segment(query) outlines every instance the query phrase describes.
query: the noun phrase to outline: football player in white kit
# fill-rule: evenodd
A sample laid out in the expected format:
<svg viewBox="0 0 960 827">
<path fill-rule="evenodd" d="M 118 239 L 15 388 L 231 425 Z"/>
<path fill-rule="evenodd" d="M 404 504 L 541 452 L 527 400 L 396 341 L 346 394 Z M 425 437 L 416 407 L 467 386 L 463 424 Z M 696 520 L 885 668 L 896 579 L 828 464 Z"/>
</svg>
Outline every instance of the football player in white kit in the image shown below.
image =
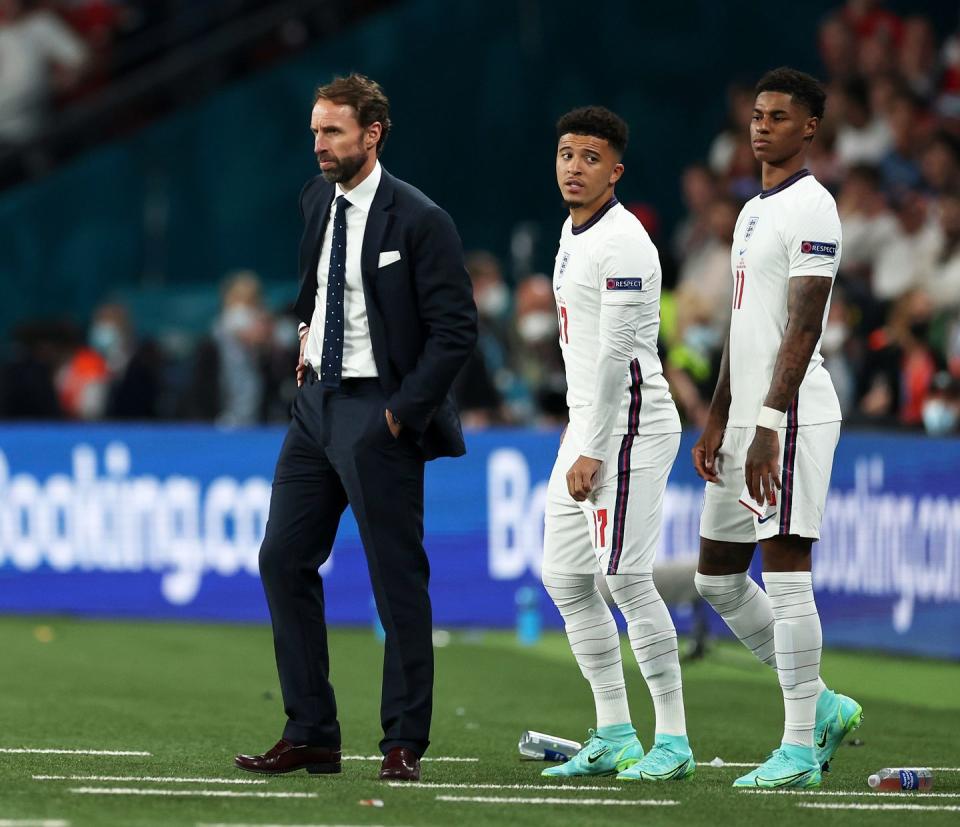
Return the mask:
<svg viewBox="0 0 960 827">
<path fill-rule="evenodd" d="M 562 777 L 615 774 L 626 780 L 680 779 L 694 773 L 695 765 L 686 734 L 677 638 L 669 613 L 653 583 L 652 568 L 661 528 L 661 507 L 667 478 L 679 448 L 680 421 L 665 380 L 657 350 L 661 273 L 657 251 L 640 222 L 617 202 L 613 189 L 625 170 L 621 160 L 627 141 L 627 126 L 617 115 L 599 106 L 572 110 L 558 121 L 557 181 L 570 214 L 562 230 L 553 278 L 568 389 L 569 422 L 548 484 L 542 574 L 544 585 L 563 617 L 573 653 L 594 694 L 598 725 L 581 751 L 568 762 L 543 771 L 545 776 Z M 653 699 L 656 716 L 655 741 L 645 755 L 632 724 L 626 695 L 616 621 L 597 587 L 596 575 L 602 575 L 627 623 L 630 642 Z"/>
<path fill-rule="evenodd" d="M 863 709 L 853 700 L 828 690 L 820 678 L 821 630 L 812 588 L 811 547 L 818 538 L 842 416 L 838 399 L 820 353 L 820 341 L 841 252 L 841 227 L 833 197 L 805 168 L 805 156 L 824 114 L 825 93 L 815 78 L 787 67 L 770 71 L 758 82 L 750 133 L 754 155 L 762 164 L 762 192 L 745 205 L 735 227 L 731 257 L 733 284 L 731 323 L 707 426 L 693 449 L 693 465 L 706 483 L 700 529 L 701 543 L 696 586 L 737 636 L 759 659 L 776 669 L 784 698 L 785 726 L 781 744 L 761 766 L 736 780 L 734 787 L 817 787 L 823 771 L 847 733 L 859 725 Z M 765 593 L 747 574 L 757 541 L 761 547 Z"/>
</svg>

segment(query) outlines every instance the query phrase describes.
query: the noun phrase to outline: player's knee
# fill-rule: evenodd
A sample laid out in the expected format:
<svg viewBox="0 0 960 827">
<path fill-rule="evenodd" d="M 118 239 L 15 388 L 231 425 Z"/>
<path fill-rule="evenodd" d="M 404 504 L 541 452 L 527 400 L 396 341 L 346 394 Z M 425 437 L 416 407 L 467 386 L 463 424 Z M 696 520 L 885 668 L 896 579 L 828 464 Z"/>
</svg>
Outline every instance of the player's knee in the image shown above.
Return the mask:
<svg viewBox="0 0 960 827">
<path fill-rule="evenodd" d="M 747 588 L 747 572 L 719 576 L 702 574 L 699 570 L 694 577 L 694 585 L 700 596 L 712 604 L 719 601 L 728 604 L 734 604 Z"/>
</svg>

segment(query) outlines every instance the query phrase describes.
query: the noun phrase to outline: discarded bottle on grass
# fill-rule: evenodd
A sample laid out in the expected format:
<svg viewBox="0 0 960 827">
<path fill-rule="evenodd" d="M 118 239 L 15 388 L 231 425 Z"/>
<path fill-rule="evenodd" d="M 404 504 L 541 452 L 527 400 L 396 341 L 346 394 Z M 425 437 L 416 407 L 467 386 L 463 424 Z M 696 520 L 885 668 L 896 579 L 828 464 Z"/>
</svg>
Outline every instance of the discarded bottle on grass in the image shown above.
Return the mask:
<svg viewBox="0 0 960 827">
<path fill-rule="evenodd" d="M 882 791 L 922 791 L 931 789 L 933 785 L 933 774 L 931 768 L 884 768 L 868 777 L 868 784 L 872 789 Z"/>
<path fill-rule="evenodd" d="M 524 759 L 554 761 L 566 761 L 573 757 L 581 748 L 581 743 L 533 731 L 526 731 L 521 735 L 518 747 L 521 755 Z"/>
<path fill-rule="evenodd" d="M 523 586 L 516 591 L 515 598 L 517 613 L 517 637 L 520 645 L 535 645 L 541 637 L 542 626 L 540 610 L 540 595 L 537 589 L 529 586 Z"/>
</svg>

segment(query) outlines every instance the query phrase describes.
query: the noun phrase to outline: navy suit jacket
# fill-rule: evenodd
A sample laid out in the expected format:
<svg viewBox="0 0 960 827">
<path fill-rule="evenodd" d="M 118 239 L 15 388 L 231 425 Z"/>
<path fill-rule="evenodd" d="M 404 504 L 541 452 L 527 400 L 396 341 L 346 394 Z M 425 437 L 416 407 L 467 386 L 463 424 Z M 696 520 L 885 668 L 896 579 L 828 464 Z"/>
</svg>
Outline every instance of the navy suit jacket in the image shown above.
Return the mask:
<svg viewBox="0 0 960 827">
<path fill-rule="evenodd" d="M 463 455 L 465 449 L 460 420 L 449 388 L 474 347 L 477 334 L 477 316 L 470 282 L 464 263 L 462 245 L 451 217 L 417 189 L 397 179 L 384 170 L 367 219 L 361 253 L 362 280 L 374 359 L 388 408 L 419 442 L 426 458 Z M 317 176 L 306 184 L 300 196 L 300 207 L 305 226 L 300 248 L 300 287 L 295 309 L 300 320 L 310 325 L 316 302 L 318 261 L 336 187 Z M 401 259 L 379 268 L 380 252 L 398 251 Z"/>
</svg>

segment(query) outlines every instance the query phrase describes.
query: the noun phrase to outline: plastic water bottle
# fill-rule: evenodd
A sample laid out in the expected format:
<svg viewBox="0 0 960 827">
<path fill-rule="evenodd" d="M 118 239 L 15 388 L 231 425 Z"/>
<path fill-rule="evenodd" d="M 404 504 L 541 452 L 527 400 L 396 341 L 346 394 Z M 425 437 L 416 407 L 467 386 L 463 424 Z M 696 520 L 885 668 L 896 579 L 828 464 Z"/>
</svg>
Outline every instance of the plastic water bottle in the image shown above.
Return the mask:
<svg viewBox="0 0 960 827">
<path fill-rule="evenodd" d="M 381 642 L 385 642 L 385 631 L 381 621 L 379 615 L 375 600 L 371 598 L 370 604 L 372 612 L 372 626 L 374 635 L 377 640 Z"/>
<path fill-rule="evenodd" d="M 525 586 L 518 589 L 515 595 L 515 599 L 517 610 L 517 637 L 520 644 L 527 646 L 536 644 L 541 637 L 542 625 L 539 603 L 540 595 L 537 589 L 529 586 Z"/>
<path fill-rule="evenodd" d="M 933 771 L 929 768 L 884 768 L 868 777 L 868 783 L 871 788 L 881 791 L 922 791 L 931 789 L 933 785 Z"/>
<path fill-rule="evenodd" d="M 582 745 L 577 742 L 533 731 L 522 732 L 518 745 L 520 754 L 524 759 L 554 761 L 567 761 L 580 750 Z"/>
</svg>

